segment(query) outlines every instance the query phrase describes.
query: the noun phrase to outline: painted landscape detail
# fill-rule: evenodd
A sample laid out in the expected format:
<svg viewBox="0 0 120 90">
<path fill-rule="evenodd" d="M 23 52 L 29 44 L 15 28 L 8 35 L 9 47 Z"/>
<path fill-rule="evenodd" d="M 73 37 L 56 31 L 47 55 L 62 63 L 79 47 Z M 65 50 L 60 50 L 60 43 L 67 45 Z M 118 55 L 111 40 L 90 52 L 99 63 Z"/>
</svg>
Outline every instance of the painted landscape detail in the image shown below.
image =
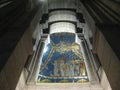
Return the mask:
<svg viewBox="0 0 120 90">
<path fill-rule="evenodd" d="M 62 34 L 54 34 L 50 36 L 51 42 L 51 43 L 47 45 L 48 50 L 43 54 L 42 63 L 40 67 L 39 74 L 37 79 L 37 83 L 41 83 L 45 82 L 50 83 L 59 83 L 63 82 L 63 83 L 80 82 L 87 82 L 89 81 L 88 78 L 86 69 L 84 61 L 82 51 L 81 53 L 81 48 L 79 44 L 75 43 L 75 35 L 70 33 L 65 33 L 61 35 Z"/>
</svg>

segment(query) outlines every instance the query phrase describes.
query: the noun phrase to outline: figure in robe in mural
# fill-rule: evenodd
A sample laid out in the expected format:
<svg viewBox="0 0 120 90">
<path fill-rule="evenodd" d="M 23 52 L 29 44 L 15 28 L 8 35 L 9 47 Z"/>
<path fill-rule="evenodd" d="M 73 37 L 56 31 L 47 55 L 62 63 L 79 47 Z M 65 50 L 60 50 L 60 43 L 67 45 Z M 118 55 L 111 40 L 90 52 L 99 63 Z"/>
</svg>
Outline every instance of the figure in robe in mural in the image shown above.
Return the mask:
<svg viewBox="0 0 120 90">
<path fill-rule="evenodd" d="M 77 76 L 75 77 L 84 76 L 86 75 L 85 69 L 84 62 L 82 62 L 79 60 L 66 60 L 65 62 L 65 59 L 59 59 L 61 60 L 56 60 L 54 63 L 54 76 L 61 77 L 68 76 L 72 77 Z"/>
</svg>

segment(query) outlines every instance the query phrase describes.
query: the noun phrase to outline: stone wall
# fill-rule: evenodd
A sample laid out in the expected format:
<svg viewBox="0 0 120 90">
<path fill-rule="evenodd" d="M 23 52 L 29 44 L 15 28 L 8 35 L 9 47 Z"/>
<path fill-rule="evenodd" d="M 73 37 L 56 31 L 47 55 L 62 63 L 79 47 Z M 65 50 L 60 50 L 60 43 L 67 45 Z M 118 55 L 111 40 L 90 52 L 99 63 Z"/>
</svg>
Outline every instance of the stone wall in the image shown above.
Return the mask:
<svg viewBox="0 0 120 90">
<path fill-rule="evenodd" d="M 97 48 L 97 51 L 96 51 L 101 63 L 103 68 L 105 71 L 107 78 L 108 76 L 108 81 L 109 81 L 111 86 L 113 90 L 120 90 L 120 86 L 119 88 L 120 84 L 120 77 L 119 79 L 120 73 L 120 67 L 119 69 L 120 63 L 119 59 L 116 54 L 113 50 L 113 46 L 112 48 L 111 46 L 108 42 L 103 34 L 104 33 L 102 33 L 99 31 L 98 30 L 99 36 L 100 37 L 96 38 L 97 43 L 98 41 L 97 45 L 94 46 Z"/>
<path fill-rule="evenodd" d="M 30 27 L 24 32 L 24 33 L 22 37 L 16 46 L 10 57 L 8 59 L 4 67 L 0 73 L 0 90 L 14 90 L 18 81 L 19 78 L 22 70 L 28 57 L 28 55 L 32 54 L 32 32 L 31 34 L 32 30 Z"/>
</svg>

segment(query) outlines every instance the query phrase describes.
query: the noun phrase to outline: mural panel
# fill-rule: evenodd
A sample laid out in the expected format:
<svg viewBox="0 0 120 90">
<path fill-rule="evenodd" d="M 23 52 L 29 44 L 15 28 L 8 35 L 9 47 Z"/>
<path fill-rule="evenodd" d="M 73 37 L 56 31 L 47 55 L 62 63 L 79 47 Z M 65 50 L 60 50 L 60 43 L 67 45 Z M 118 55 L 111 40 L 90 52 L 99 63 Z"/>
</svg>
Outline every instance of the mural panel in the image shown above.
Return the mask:
<svg viewBox="0 0 120 90">
<path fill-rule="evenodd" d="M 75 43 L 75 35 L 73 34 L 64 34 L 63 36 L 54 34 L 50 36 L 51 40 L 51 44 L 48 44 L 49 49 L 44 54 L 42 59 L 42 63 L 40 67 L 39 74 L 37 79 L 37 83 L 44 83 L 42 82 L 51 83 L 69 83 L 76 82 L 80 83 L 83 82 L 87 82 L 89 81 L 88 78 L 86 69 L 84 61 L 82 51 L 81 53 L 81 48 L 79 44 Z M 69 37 L 71 38 L 68 38 Z"/>
</svg>

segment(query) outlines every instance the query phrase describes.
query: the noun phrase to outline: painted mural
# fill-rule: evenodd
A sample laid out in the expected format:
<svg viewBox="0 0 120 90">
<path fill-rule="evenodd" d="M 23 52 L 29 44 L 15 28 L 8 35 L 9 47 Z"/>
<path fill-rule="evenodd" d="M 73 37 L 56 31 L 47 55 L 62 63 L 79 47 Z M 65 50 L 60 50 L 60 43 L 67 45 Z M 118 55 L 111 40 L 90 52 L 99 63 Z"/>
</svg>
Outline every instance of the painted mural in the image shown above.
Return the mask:
<svg viewBox="0 0 120 90">
<path fill-rule="evenodd" d="M 76 35 L 67 33 L 69 34 L 63 33 L 65 34 L 53 34 L 50 36 L 51 42 L 51 43 L 47 45 L 48 50 L 43 54 L 42 63 L 40 67 L 39 74 L 37 79 L 37 83 L 44 83 L 42 82 L 51 83 L 66 83 L 77 82 L 79 83 L 84 82 L 88 82 L 89 80 L 88 78 L 86 69 L 85 64 L 83 57 L 83 55 L 81 51 L 81 48 L 79 44 L 75 43 L 75 36 Z"/>
</svg>

